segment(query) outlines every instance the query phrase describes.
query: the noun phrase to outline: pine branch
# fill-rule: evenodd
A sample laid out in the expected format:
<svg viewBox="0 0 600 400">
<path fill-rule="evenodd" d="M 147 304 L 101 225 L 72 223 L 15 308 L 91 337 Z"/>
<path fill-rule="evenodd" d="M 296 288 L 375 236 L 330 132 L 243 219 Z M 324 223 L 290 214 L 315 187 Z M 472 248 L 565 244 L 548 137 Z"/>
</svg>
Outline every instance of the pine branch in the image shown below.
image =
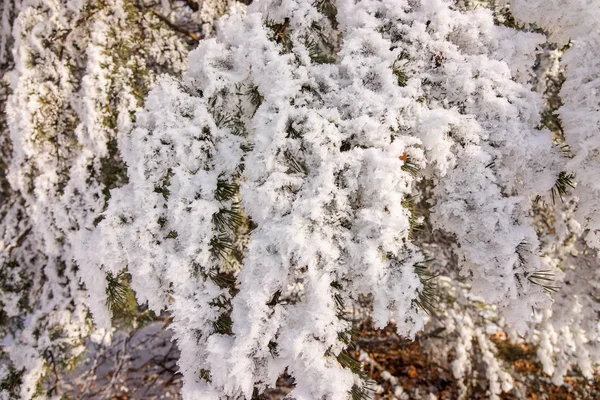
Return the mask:
<svg viewBox="0 0 600 400">
<path fill-rule="evenodd" d="M 308 171 L 306 167 L 303 162 L 297 159 L 289 150 L 285 150 L 284 155 L 285 158 L 288 163 L 289 168 L 288 173 L 299 173 L 305 175 L 306 175 Z"/>
<path fill-rule="evenodd" d="M 129 283 L 131 278 L 129 274 L 126 270 L 123 270 L 116 275 L 109 271 L 106 275 L 107 279 L 107 285 L 106 289 L 107 299 L 107 304 L 113 315 L 113 319 L 117 320 L 121 320 L 128 324 L 134 319 L 137 309 L 137 304 L 134 293 Z"/>
<path fill-rule="evenodd" d="M 401 203 L 402 207 L 403 207 L 409 211 L 409 227 L 408 238 L 413 241 L 417 232 L 423 230 L 423 224 L 421 221 L 422 214 L 417 208 L 415 200 L 417 199 L 417 196 L 407 196 Z"/>
<path fill-rule="evenodd" d="M 552 187 L 551 192 L 553 204 L 555 204 L 555 197 L 558 196 L 563 203 L 563 195 L 567 195 L 569 187 L 573 189 L 575 188 L 575 184 L 574 180 L 575 176 L 572 174 L 567 174 L 565 171 L 560 172 L 556 182 L 554 186 Z"/>
<path fill-rule="evenodd" d="M 371 399 L 371 394 L 374 390 L 375 389 L 370 386 L 365 386 L 367 385 L 362 386 L 354 385 L 350 391 L 349 390 L 349 394 L 352 400 L 367 400 Z"/>
<path fill-rule="evenodd" d="M 392 71 L 395 76 L 396 74 L 398 85 L 402 87 L 407 87 L 408 77 L 404 69 L 400 66 L 397 64 L 407 58 L 407 54 L 403 51 L 398 55 L 396 59 L 392 65 Z"/>
<path fill-rule="evenodd" d="M 222 234 L 212 237 L 209 244 L 211 254 L 214 258 L 226 260 L 229 254 L 234 247 L 233 240 L 225 234 Z"/>
<path fill-rule="evenodd" d="M 231 274 L 214 271 L 210 271 L 207 276 L 216 285 L 221 288 L 231 288 L 235 286 L 236 278 Z"/>
<path fill-rule="evenodd" d="M 264 98 L 260 93 L 258 90 L 258 86 L 254 85 L 250 87 L 250 89 L 245 93 L 248 97 L 249 96 L 251 104 L 257 108 L 263 103 L 264 99 Z"/>
<path fill-rule="evenodd" d="M 334 30 L 337 26 L 337 8 L 334 1 L 330 0 L 317 0 L 314 5 L 320 13 L 326 16 L 330 21 Z"/>
<path fill-rule="evenodd" d="M 199 373 L 199 378 L 209 383 L 213 380 L 212 379 L 210 371 L 206 369 L 201 369 Z"/>
<path fill-rule="evenodd" d="M 310 58 L 313 63 L 318 64 L 327 64 L 335 62 L 335 60 L 327 55 L 322 49 L 320 45 L 313 39 L 306 36 L 304 39 L 304 44 L 308 52 Z"/>
<path fill-rule="evenodd" d="M 0 383 L 0 388 L 2 391 L 6 391 L 10 394 L 14 394 L 15 398 L 19 398 L 18 394 L 20 390 L 22 383 L 22 377 L 25 372 L 25 368 L 18 370 L 12 364 L 8 364 L 8 370 L 5 374 L 4 379 Z"/>
<path fill-rule="evenodd" d="M 226 335 L 233 335 L 232 328 L 232 324 L 233 326 L 232 320 L 228 312 L 227 312 L 220 315 L 218 319 L 213 324 L 213 328 L 216 333 Z"/>
<path fill-rule="evenodd" d="M 242 225 L 244 221 L 244 217 L 241 212 L 238 203 L 234 203 L 231 209 L 220 209 L 217 213 L 213 214 L 212 222 L 219 232 L 225 232 L 226 230 L 235 231 L 238 227 Z"/>
<path fill-rule="evenodd" d="M 151 12 L 161 21 L 174 31 L 188 36 L 192 39 L 196 41 L 200 41 L 200 37 L 197 33 L 189 31 L 186 30 L 173 23 L 166 17 L 154 11 Z"/>
<path fill-rule="evenodd" d="M 269 19 L 265 19 L 265 26 L 272 31 L 273 34 L 269 37 L 269 39 L 281 45 L 282 50 L 281 51 L 282 54 L 290 53 L 292 49 L 293 45 L 291 39 L 289 26 L 291 21 L 286 17 L 283 23 L 276 23 Z"/>
<path fill-rule="evenodd" d="M 288 120 L 286 128 L 286 134 L 287 132 L 286 138 L 300 139 L 302 136 L 300 132 L 293 127 L 294 121 L 290 120 Z"/>
<path fill-rule="evenodd" d="M 411 156 L 406 153 L 402 153 L 404 154 L 399 157 L 404 163 L 401 168 L 404 171 L 410 174 L 411 176 L 416 177 L 418 176 L 420 170 L 417 164 L 412 160 Z"/>
<path fill-rule="evenodd" d="M 555 279 L 555 273 L 551 270 L 541 270 L 531 273 L 524 273 L 524 275 L 529 282 L 533 284 L 537 285 L 543 288 L 545 292 L 549 294 L 558 292 L 557 291 L 561 288 L 554 285 Z"/>
<path fill-rule="evenodd" d="M 343 350 L 338 355 L 336 358 L 339 363 L 344 367 L 348 369 L 353 373 L 360 377 L 361 379 L 365 379 L 368 377 L 366 373 L 363 369 L 361 363 L 353 358 L 347 351 Z"/>
<path fill-rule="evenodd" d="M 414 265 L 414 270 L 420 280 L 422 287 L 418 292 L 418 298 L 412 301 L 418 308 L 430 315 L 435 313 L 436 306 L 439 301 L 438 287 L 436 279 L 440 274 L 433 274 L 430 268 L 424 263 L 418 263 Z"/>
</svg>

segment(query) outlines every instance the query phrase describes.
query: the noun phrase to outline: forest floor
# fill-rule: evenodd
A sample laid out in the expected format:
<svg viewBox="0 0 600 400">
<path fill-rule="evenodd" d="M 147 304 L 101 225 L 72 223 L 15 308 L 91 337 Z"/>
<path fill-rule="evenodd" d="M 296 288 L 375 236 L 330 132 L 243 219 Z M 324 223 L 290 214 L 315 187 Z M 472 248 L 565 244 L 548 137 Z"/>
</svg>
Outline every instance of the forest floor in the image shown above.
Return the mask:
<svg viewBox="0 0 600 400">
<path fill-rule="evenodd" d="M 109 347 L 90 343 L 83 359 L 74 371 L 49 377 L 49 383 L 63 399 L 149 400 L 158 399 L 180 399 L 181 375 L 177 373 L 177 361 L 179 353 L 165 322 L 155 322 L 138 330 L 116 332 Z M 407 400 L 411 399 L 446 400 L 461 398 L 461 386 L 447 365 L 439 365 L 431 359 L 427 348 L 435 344 L 435 333 L 427 336 L 419 336 L 413 341 L 398 337 L 392 325 L 383 330 L 374 330 L 367 321 L 357 325 L 354 348 L 349 353 L 362 362 L 372 384 L 374 399 L 388 399 Z M 535 361 L 535 349 L 523 344 L 511 344 L 502 334 L 491 336 L 496 345 L 499 356 L 513 372 L 517 382 L 512 392 L 501 395 L 502 399 L 524 398 L 534 400 L 542 399 L 561 400 L 600 399 L 600 377 L 596 376 L 593 381 L 586 380 L 575 372 L 565 378 L 565 384 L 561 386 L 552 385 L 550 378 L 543 374 L 541 365 Z M 465 399 L 488 399 L 484 370 L 474 365 L 472 376 L 466 380 L 467 384 Z M 293 389 L 293 377 L 283 376 L 278 380 L 277 387 L 256 398 L 272 400 L 282 399 Z"/>
</svg>

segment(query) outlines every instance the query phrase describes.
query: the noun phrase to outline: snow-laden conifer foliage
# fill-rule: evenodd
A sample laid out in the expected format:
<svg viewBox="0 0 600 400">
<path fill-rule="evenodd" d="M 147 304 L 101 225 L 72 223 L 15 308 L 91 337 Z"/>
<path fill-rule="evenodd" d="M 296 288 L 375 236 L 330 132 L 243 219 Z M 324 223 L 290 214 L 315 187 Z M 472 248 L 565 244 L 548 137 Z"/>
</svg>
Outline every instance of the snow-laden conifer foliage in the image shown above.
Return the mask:
<svg viewBox="0 0 600 400">
<path fill-rule="evenodd" d="M 600 82 L 597 78 L 600 72 L 600 60 L 596 50 L 600 45 L 600 2 L 593 0 L 572 1 L 567 8 L 562 1 L 554 1 L 546 2 L 513 0 L 514 14 L 523 21 L 537 24 L 549 32 L 551 41 L 567 47 L 561 62 L 568 66 L 565 73 L 566 80 L 560 93 L 565 104 L 558 110 L 564 129 L 564 138 L 569 149 L 575 156 L 566 164 L 569 172 L 574 173 L 577 181 L 576 196 L 580 199 L 576 217 L 586 231 L 586 241 L 591 247 L 600 248 L 600 218 L 598 212 L 600 208 L 600 186 L 596 172 L 600 161 L 598 153 L 600 146 L 598 134 L 600 130 Z"/>
<path fill-rule="evenodd" d="M 6 121 L 2 118 L 1 146 L 2 186 L 0 193 L 0 257 L 2 288 L 0 292 L 3 346 L 13 365 L 2 370 L 3 387 L 16 392 L 21 382 L 21 397 L 27 398 L 40 393 L 39 378 L 48 370 L 67 366 L 83 349 L 79 344 L 91 331 L 92 325 L 89 311 L 99 316 L 108 309 L 106 304 L 86 300 L 99 290 L 103 292 L 108 280 L 127 293 L 124 275 L 107 276 L 100 270 L 77 265 L 74 259 L 78 248 L 77 236 L 79 231 L 94 228 L 110 196 L 109 190 L 127 182 L 126 171 L 117 150 L 117 132 L 131 130 L 134 114 L 158 73 L 180 74 L 187 65 L 188 46 L 182 34 L 159 18 L 161 10 L 155 5 L 128 0 L 82 1 L 40 0 L 6 1 L 2 4 L 0 39 L 0 65 L 3 74 L 2 105 L 6 105 Z M 107 304 L 113 314 L 128 304 Z"/>
<path fill-rule="evenodd" d="M 0 120 L 0 166 L 9 172 L 0 189 L 1 326 L 5 352 L 12 364 L 2 364 L 3 387 L 21 387 L 21 398 L 32 398 L 48 366 L 67 365 L 81 351 L 80 342 L 93 331 L 110 331 L 123 314 L 136 315 L 137 304 L 171 315 L 186 399 L 254 398 L 286 372 L 294 378 L 293 399 L 364 399 L 370 392 L 360 365 L 347 351 L 353 337 L 352 305 L 368 298 L 376 328 L 393 322 L 400 336 L 414 337 L 419 331 L 445 331 L 445 341 L 431 351 L 465 383 L 480 359 L 491 399 L 518 386 L 487 334 L 492 326 L 536 345 L 544 370 L 557 384 L 574 364 L 589 378 L 598 360 L 597 275 L 597 184 L 595 178 L 598 120 L 598 26 L 597 1 L 572 1 L 567 13 L 561 2 L 512 1 L 510 9 L 480 1 L 414 0 L 261 0 L 221 21 L 215 37 L 204 40 L 187 56 L 189 45 L 211 32 L 215 17 L 233 6 L 229 1 L 27 0 L 5 2 L 0 17 L 0 67 L 10 83 L 1 87 L 8 121 Z"/>
<path fill-rule="evenodd" d="M 576 364 L 584 376 L 592 378 L 594 366 L 600 361 L 598 316 L 599 282 L 598 256 L 600 220 L 598 214 L 599 205 L 598 200 L 599 188 L 597 179 L 600 124 L 600 83 L 598 76 L 600 69 L 600 59 L 597 54 L 600 43 L 600 1 L 570 1 L 567 7 L 561 2 L 546 2 L 513 0 L 511 3 L 515 17 L 522 22 L 536 25 L 548 31 L 548 41 L 558 48 L 553 57 L 554 63 L 548 67 L 548 75 L 562 84 L 556 96 L 561 99 L 554 112 L 560 125 L 557 141 L 563 148 L 568 158 L 564 168 L 566 177 L 576 183 L 572 198 L 568 198 L 566 207 L 559 208 L 556 213 L 556 230 L 544 239 L 543 251 L 548 255 L 548 264 L 556 268 L 560 291 L 552 308 L 544 313 L 539 353 L 546 372 L 553 377 L 554 382 L 561 384 L 565 373 L 572 364 Z"/>
<path fill-rule="evenodd" d="M 421 222 L 415 206 L 418 180 L 434 185 L 428 201 L 431 226 L 454 239 L 459 275 L 469 283 L 473 293 L 496 305 L 509 326 L 524 332 L 533 318 L 531 310 L 550 305 L 537 280 L 544 268 L 538 254 L 539 241 L 530 217 L 533 198 L 549 198 L 564 159 L 553 147 L 550 132 L 539 128 L 543 101 L 528 85 L 537 47 L 546 37 L 495 25 L 492 12 L 483 8 L 467 11 L 441 0 L 405 1 L 299 1 L 261 2 L 252 5 L 246 16 L 225 20 L 215 38 L 204 41 L 190 56 L 189 69 L 182 81 L 166 79 L 150 95 L 133 131 L 118 142 L 128 169 L 129 184 L 114 191 L 103 221 L 81 241 L 87 243 L 78 260 L 81 265 L 96 265 L 113 275 L 126 266 L 139 300 L 157 311 L 166 308 L 174 317 L 173 328 L 183 352 L 180 367 L 185 377 L 185 398 L 250 397 L 286 372 L 295 377 L 294 397 L 299 399 L 361 397 L 362 385 L 356 364 L 345 354 L 350 325 L 343 310 L 361 295 L 373 295 L 373 319 L 380 328 L 393 319 L 400 334 L 412 336 L 421 328 L 433 300 L 424 255 L 414 239 Z M 492 354 L 479 327 L 474 334 L 488 357 Z M 104 305 L 106 292 L 99 290 L 90 302 Z M 95 321 L 105 325 L 109 320 L 98 311 Z M 494 393 L 511 387 L 500 383 Z"/>
</svg>

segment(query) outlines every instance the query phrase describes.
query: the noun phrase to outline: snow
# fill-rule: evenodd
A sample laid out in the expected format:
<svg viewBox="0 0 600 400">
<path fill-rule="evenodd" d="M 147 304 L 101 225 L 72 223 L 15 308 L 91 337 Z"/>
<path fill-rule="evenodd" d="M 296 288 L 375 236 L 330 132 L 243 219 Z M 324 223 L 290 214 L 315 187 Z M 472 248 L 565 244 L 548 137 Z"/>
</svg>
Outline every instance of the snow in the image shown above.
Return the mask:
<svg viewBox="0 0 600 400">
<path fill-rule="evenodd" d="M 265 389 L 286 371 L 296 379 L 291 396 L 299 400 L 323 398 L 342 399 L 362 380 L 339 361 L 351 324 L 342 311 L 362 295 L 373 295 L 372 322 L 381 329 L 394 320 L 399 334 L 413 338 L 429 320 L 418 304 L 426 283 L 416 270 L 433 250 L 444 273 L 458 280 L 444 289 L 461 299 L 456 306 L 447 304 L 442 319 L 455 340 L 439 352 L 456 351 L 451 368 L 456 378 L 463 378 L 471 368 L 472 340 L 479 344 L 492 398 L 512 389 L 513 380 L 499 363 L 485 326 L 478 325 L 473 303 L 488 303 L 498 327 L 538 342 L 543 369 L 558 383 L 575 362 L 585 376 L 591 376 L 598 354 L 591 344 L 597 339 L 597 316 L 590 317 L 598 276 L 588 248 L 600 247 L 598 161 L 600 36 L 598 0 L 573 0 L 567 13 L 562 1 L 510 1 L 516 19 L 530 28 L 518 30 L 494 24 L 494 10 L 447 0 L 341 0 L 332 4 L 300 0 L 258 0 L 245 11 L 225 1 L 206 1 L 192 17 L 204 21 L 204 35 L 218 25 L 216 36 L 202 40 L 186 59 L 186 44 L 149 12 L 136 19 L 125 0 L 110 0 L 105 7 L 83 1 L 25 0 L 16 11 L 3 5 L 0 35 L 0 64 L 7 58 L 6 45 L 12 43 L 13 57 L 7 115 L 12 147 L 8 177 L 14 194 L 0 224 L 1 263 L 10 267 L 11 287 L 0 292 L 4 312 L 11 317 L 26 315 L 21 329 L 3 332 L 12 363 L 27 370 L 22 396 L 32 392 L 43 369 L 43 351 L 55 345 L 52 331 L 61 328 L 60 343 L 76 354 L 86 336 L 112 331 L 106 276 L 127 270 L 138 301 L 157 313 L 169 311 L 174 339 L 182 351 L 179 361 L 185 399 L 251 396 Z M 540 76 L 557 76 L 566 67 L 559 111 L 571 155 L 563 152 L 549 130 L 541 127 L 545 104 Z M 549 202 L 560 171 L 574 172 L 578 185 L 565 205 L 553 207 L 554 231 L 540 229 L 538 199 Z M 532 277 L 550 270 L 569 296 L 549 296 Z M 426 223 L 451 245 L 415 239 L 415 225 Z M 423 193 L 427 216 L 416 215 L 407 204 Z M 170 19 L 182 17 L 169 2 L 160 2 L 159 10 Z M 548 41 L 562 45 L 573 39 L 569 49 L 541 54 Z M 33 294 L 33 310 L 24 310 L 22 293 Z M 549 30 L 547 35 L 530 32 L 533 25 Z M 17 15 L 8 38 L 11 13 Z M 215 22 L 228 9 L 228 17 Z"/>
</svg>

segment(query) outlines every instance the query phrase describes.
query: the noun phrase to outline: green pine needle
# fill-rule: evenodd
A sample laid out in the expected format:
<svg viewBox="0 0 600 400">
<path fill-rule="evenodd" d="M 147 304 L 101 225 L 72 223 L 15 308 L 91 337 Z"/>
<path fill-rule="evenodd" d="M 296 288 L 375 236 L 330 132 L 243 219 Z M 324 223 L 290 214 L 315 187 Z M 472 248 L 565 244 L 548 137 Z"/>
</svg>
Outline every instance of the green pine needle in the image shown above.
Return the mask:
<svg viewBox="0 0 600 400">
<path fill-rule="evenodd" d="M 318 64 L 325 64 L 332 63 L 335 61 L 324 52 L 320 45 L 313 39 L 305 36 L 304 40 L 304 44 L 308 52 L 310 58 L 313 63 Z"/>
<path fill-rule="evenodd" d="M 201 379 L 209 383 L 212 381 L 211 374 L 209 370 L 205 369 L 201 369 L 199 375 L 200 379 Z"/>
<path fill-rule="evenodd" d="M 334 293 L 333 296 L 335 303 L 339 313 L 343 313 L 345 309 L 345 305 L 343 299 L 341 295 L 337 293 Z"/>
<path fill-rule="evenodd" d="M 560 173 L 554 186 L 552 187 L 551 192 L 553 204 L 555 204 L 555 199 L 557 195 L 560 199 L 563 203 L 563 195 L 566 195 L 569 187 L 571 188 L 575 188 L 575 184 L 574 180 L 575 176 L 572 174 L 568 174 L 562 170 Z"/>
<path fill-rule="evenodd" d="M 224 178 L 224 174 L 220 174 L 218 179 L 216 189 L 214 193 L 215 199 L 221 202 L 226 202 L 224 201 L 232 200 L 239 192 L 239 185 L 235 182 L 231 182 Z"/>
<path fill-rule="evenodd" d="M 228 313 L 222 313 L 219 317 L 213 324 L 213 328 L 216 333 L 226 335 L 233 335 L 232 328 L 232 319 Z"/>
<path fill-rule="evenodd" d="M 404 87 L 406 87 L 408 82 L 408 76 L 403 68 L 398 65 L 398 63 L 408 56 L 405 52 L 402 52 L 396 59 L 392 65 L 392 71 L 397 78 L 397 82 L 399 86 Z"/>
<path fill-rule="evenodd" d="M 303 138 L 302 137 L 302 133 L 297 130 L 294 126 L 294 121 L 291 119 L 287 121 L 286 128 L 286 134 L 287 132 L 286 138 L 299 139 Z"/>
<path fill-rule="evenodd" d="M 293 45 L 290 34 L 291 30 L 289 27 L 289 18 L 285 18 L 283 23 L 276 23 L 272 20 L 268 19 L 265 22 L 265 26 L 272 31 L 272 35 L 269 36 L 269 40 L 273 41 L 281 45 L 281 53 L 283 54 L 290 53 L 292 49 Z"/>
<path fill-rule="evenodd" d="M 107 297 L 107 304 L 112 313 L 115 320 L 124 320 L 128 322 L 134 318 L 137 310 L 137 304 L 134 293 L 130 286 L 130 275 L 125 269 L 116 275 L 109 271 L 106 275 L 107 281 L 106 293 Z"/>
<path fill-rule="evenodd" d="M 297 159 L 289 150 L 284 151 L 284 156 L 288 164 L 289 168 L 288 173 L 299 173 L 305 175 L 306 175 L 308 171 L 306 166 L 305 165 L 302 161 Z"/>
<path fill-rule="evenodd" d="M 231 209 L 220 209 L 217 213 L 213 214 L 212 218 L 212 222 L 219 232 L 224 232 L 227 230 L 234 231 L 244 223 L 244 217 L 239 207 L 239 204 L 235 203 Z"/>
<path fill-rule="evenodd" d="M 336 358 L 339 363 L 345 368 L 349 369 L 353 373 L 357 375 L 362 379 L 366 379 L 368 374 L 363 370 L 362 365 L 359 361 L 355 360 L 348 352 L 344 350 L 344 351 L 340 352 Z"/>
<path fill-rule="evenodd" d="M 234 247 L 233 240 L 228 236 L 224 234 L 220 234 L 213 237 L 209 244 L 211 254 L 214 258 L 227 259 L 231 251 Z"/>
<path fill-rule="evenodd" d="M 253 86 L 244 94 L 248 95 L 250 100 L 251 104 L 257 108 L 263 103 L 264 99 L 264 98 L 260 93 L 257 86 Z"/>
<path fill-rule="evenodd" d="M 8 364 L 8 371 L 2 381 L 0 381 L 0 389 L 14 395 L 14 398 L 18 398 L 17 394 L 19 393 L 22 383 L 22 377 L 26 369 L 18 370 L 11 364 Z"/>
<path fill-rule="evenodd" d="M 416 177 L 419 175 L 420 168 L 419 167 L 414 161 L 411 157 L 410 155 L 406 155 L 406 159 L 403 164 L 401 168 L 404 171 L 410 174 L 411 176 Z"/>
<path fill-rule="evenodd" d="M 334 27 L 337 25 L 337 19 L 336 21 L 337 13 L 337 9 L 334 1 L 330 0 L 318 0 L 312 4 L 316 7 L 319 12 L 327 17 L 331 22 Z"/>
<path fill-rule="evenodd" d="M 220 288 L 231 288 L 235 286 L 236 281 L 234 276 L 230 274 L 214 271 L 210 271 L 207 275 L 210 280 L 217 286 Z"/>
<path fill-rule="evenodd" d="M 407 196 L 401 203 L 402 206 L 410 212 L 409 219 L 409 227 L 408 238 L 413 241 L 417 232 L 423 230 L 423 224 L 419 221 L 422 215 L 418 209 L 416 203 L 417 196 Z"/>
<path fill-rule="evenodd" d="M 236 113 L 232 113 L 222 112 L 221 104 L 217 104 L 219 97 L 218 95 L 213 95 L 208 101 L 208 110 L 212 115 L 215 125 L 220 129 L 228 129 L 236 136 L 246 136 L 246 128 L 243 119 L 243 110 L 238 105 Z M 207 133 L 202 139 L 212 142 L 212 137 Z"/>
<path fill-rule="evenodd" d="M 418 263 L 414 265 L 414 270 L 420 280 L 422 287 L 418 292 L 418 296 L 417 299 L 413 300 L 414 305 L 428 314 L 434 314 L 439 299 L 438 288 L 436 278 L 440 275 L 432 273 L 431 268 L 424 263 Z"/>
<path fill-rule="evenodd" d="M 166 172 L 165 176 L 161 179 L 160 184 L 156 185 L 154 188 L 154 192 L 162 194 L 163 197 L 166 202 L 169 199 L 170 193 L 169 187 L 171 183 L 171 178 L 172 178 L 174 174 L 171 168 L 169 168 Z"/>
<path fill-rule="evenodd" d="M 527 259 L 526 257 L 527 253 L 531 253 L 531 250 L 529 249 L 529 245 L 526 241 L 522 241 L 516 246 L 516 250 L 515 250 L 518 257 L 519 266 L 523 266 L 527 264 Z"/>
<path fill-rule="evenodd" d="M 219 128 L 231 128 L 234 122 L 233 118 L 231 115 L 223 113 L 217 113 L 214 118 L 215 125 Z"/>
<path fill-rule="evenodd" d="M 371 392 L 375 391 L 371 387 L 354 385 L 350 391 L 349 392 L 350 398 L 353 400 L 367 400 L 371 399 Z"/>
<path fill-rule="evenodd" d="M 524 275 L 530 283 L 537 285 L 543 288 L 546 293 L 556 293 L 560 288 L 554 285 L 555 279 L 555 273 L 551 270 L 541 270 L 530 273 L 525 273 Z"/>
<path fill-rule="evenodd" d="M 338 332 L 338 340 L 348 346 L 352 346 L 352 337 L 356 335 L 357 333 L 352 327 L 348 330 L 343 332 Z"/>
</svg>

